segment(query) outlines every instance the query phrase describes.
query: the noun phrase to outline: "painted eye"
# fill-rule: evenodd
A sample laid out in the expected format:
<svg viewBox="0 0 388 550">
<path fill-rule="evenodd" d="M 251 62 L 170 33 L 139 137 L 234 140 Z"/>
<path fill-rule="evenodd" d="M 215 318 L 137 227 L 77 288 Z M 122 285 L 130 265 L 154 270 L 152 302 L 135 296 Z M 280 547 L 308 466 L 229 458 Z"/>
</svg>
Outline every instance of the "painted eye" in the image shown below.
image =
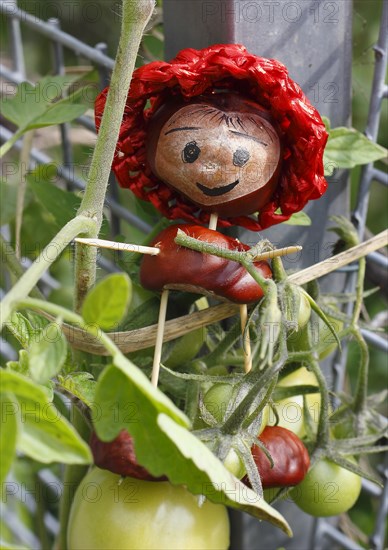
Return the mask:
<svg viewBox="0 0 388 550">
<path fill-rule="evenodd" d="M 250 157 L 250 156 L 249 152 L 245 149 L 243 148 L 239 148 L 234 152 L 233 157 L 233 164 L 236 166 L 241 167 L 245 165 L 248 161 Z"/>
<path fill-rule="evenodd" d="M 198 158 L 200 154 L 201 150 L 200 149 L 195 141 L 194 141 L 187 143 L 182 152 L 182 158 L 183 162 L 187 163 L 191 163 L 195 162 Z"/>
</svg>

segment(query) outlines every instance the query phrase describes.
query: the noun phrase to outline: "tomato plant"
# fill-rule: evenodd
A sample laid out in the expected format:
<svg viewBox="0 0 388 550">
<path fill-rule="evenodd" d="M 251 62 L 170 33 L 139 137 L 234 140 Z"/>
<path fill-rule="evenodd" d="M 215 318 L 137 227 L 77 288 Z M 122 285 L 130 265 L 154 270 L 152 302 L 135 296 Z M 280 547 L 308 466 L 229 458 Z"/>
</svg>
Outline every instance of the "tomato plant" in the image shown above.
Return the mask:
<svg viewBox="0 0 388 550">
<path fill-rule="evenodd" d="M 359 496 L 361 489 L 361 477 L 354 473 L 338 465 L 327 459 L 321 459 L 315 464 L 307 474 L 305 478 L 290 494 L 294 502 L 305 512 L 311 515 L 319 517 L 332 516 L 346 512 L 355 504 Z M 354 459 L 351 460 L 355 463 Z"/>
<path fill-rule="evenodd" d="M 68 540 L 69 548 L 76 550 L 104 549 L 121 550 L 180 550 L 196 548 L 206 550 L 226 550 L 229 546 L 229 520 L 225 506 L 205 501 L 201 506 L 197 498 L 181 486 L 174 486 L 167 482 L 146 481 L 128 477 L 123 478 L 106 470 L 102 470 L 95 467 L 86 476 L 77 489 L 70 515 L 68 530 Z"/>
</svg>

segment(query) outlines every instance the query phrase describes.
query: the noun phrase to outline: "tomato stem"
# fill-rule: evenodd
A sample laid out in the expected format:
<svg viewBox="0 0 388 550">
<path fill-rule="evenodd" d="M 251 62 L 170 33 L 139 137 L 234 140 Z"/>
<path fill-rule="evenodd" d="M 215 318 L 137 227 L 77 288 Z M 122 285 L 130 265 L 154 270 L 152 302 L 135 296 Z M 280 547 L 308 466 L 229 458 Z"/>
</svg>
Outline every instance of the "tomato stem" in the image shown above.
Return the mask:
<svg viewBox="0 0 388 550">
<path fill-rule="evenodd" d="M 110 172 L 131 80 L 140 43 L 145 27 L 151 16 L 155 4 L 153 0 L 143 0 L 137 3 L 130 0 L 124 0 L 122 4 L 122 24 L 115 64 L 111 77 L 111 81 L 95 147 L 90 166 L 87 185 L 78 213 L 96 219 L 96 226 L 85 231 L 82 236 L 93 238 L 97 238 L 103 219 L 104 201 Z M 76 246 L 76 284 L 75 307 L 78 312 L 88 290 L 93 284 L 95 279 L 97 251 L 93 247 Z"/>
<path fill-rule="evenodd" d="M 329 442 L 329 426 L 328 422 L 329 414 L 329 395 L 326 380 L 321 370 L 318 362 L 315 358 L 311 357 L 310 367 L 317 380 L 321 396 L 321 405 L 318 422 L 316 443 L 313 454 L 314 456 L 322 449 L 326 448 Z"/>
<path fill-rule="evenodd" d="M 0 329 L 8 319 L 12 312 L 17 302 L 21 299 L 26 298 L 38 282 L 44 273 L 54 262 L 60 255 L 69 243 L 78 235 L 86 229 L 92 230 L 95 226 L 95 220 L 79 215 L 65 225 L 52 240 L 43 250 L 33 263 L 28 270 L 23 273 L 20 278 L 9 292 L 4 298 L 1 304 L 0 323 Z"/>
<path fill-rule="evenodd" d="M 367 407 L 367 391 L 368 385 L 369 363 L 369 352 L 368 347 L 363 337 L 358 328 L 353 328 L 352 334 L 358 344 L 360 351 L 360 365 L 355 393 L 355 396 L 353 404 L 353 409 L 356 415 L 356 435 L 363 435 L 365 426 L 364 417 L 364 413 Z"/>
</svg>

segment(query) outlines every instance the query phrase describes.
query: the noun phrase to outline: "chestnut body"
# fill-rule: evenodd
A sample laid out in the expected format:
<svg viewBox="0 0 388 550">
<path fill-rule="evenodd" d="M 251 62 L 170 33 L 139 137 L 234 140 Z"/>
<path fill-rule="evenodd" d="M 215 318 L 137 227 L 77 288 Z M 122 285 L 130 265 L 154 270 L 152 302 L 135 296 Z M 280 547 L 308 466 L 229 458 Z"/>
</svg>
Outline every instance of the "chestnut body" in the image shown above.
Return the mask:
<svg viewBox="0 0 388 550">
<path fill-rule="evenodd" d="M 234 239 L 210 229 L 189 224 L 177 224 L 169 227 L 160 233 L 152 244 L 160 249 L 160 253 L 155 256 L 145 256 L 142 261 L 140 272 L 140 281 L 143 287 L 155 291 L 170 289 L 186 291 L 209 295 L 236 303 L 241 304 L 256 302 L 264 295 L 261 288 L 241 264 L 209 254 L 205 254 L 179 246 L 174 241 L 179 228 L 192 237 L 228 250 L 247 251 L 249 247 Z M 257 270 L 267 279 L 273 275 L 267 262 L 261 261 L 254 264 Z"/>
<path fill-rule="evenodd" d="M 138 464 L 135 453 L 133 439 L 126 430 L 122 430 L 116 438 L 109 442 L 105 442 L 101 441 L 93 430 L 90 441 L 90 445 L 95 463 L 99 468 L 105 469 L 122 476 L 128 476 L 139 479 L 151 481 L 160 481 L 168 479 L 165 476 L 156 478 L 149 473 L 145 468 Z"/>
</svg>

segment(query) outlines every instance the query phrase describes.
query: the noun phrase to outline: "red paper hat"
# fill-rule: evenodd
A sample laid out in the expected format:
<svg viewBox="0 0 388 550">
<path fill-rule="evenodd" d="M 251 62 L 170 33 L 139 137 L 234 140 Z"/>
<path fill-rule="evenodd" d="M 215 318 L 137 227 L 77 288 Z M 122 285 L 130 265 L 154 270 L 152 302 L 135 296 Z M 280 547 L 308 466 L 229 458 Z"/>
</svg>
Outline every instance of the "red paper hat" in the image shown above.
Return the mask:
<svg viewBox="0 0 388 550">
<path fill-rule="evenodd" d="M 289 77 L 286 67 L 276 60 L 262 58 L 249 53 L 243 45 L 234 44 L 230 45 L 215 45 L 201 50 L 189 49 L 182 50 L 171 62 L 152 62 L 135 70 L 127 100 L 112 168 L 121 186 L 130 189 L 139 198 L 150 202 L 168 219 L 182 219 L 190 222 L 208 224 L 209 213 L 203 211 L 169 187 L 152 173 L 146 162 L 147 125 L 151 116 L 164 102 L 173 97 L 183 98 L 188 100 L 216 89 L 230 90 L 241 94 L 255 101 L 268 110 L 282 132 L 283 156 L 282 170 L 277 187 L 269 202 L 255 216 L 243 216 L 219 219 L 219 226 L 239 225 L 254 231 L 258 231 L 289 219 L 292 214 L 303 209 L 309 200 L 319 198 L 326 191 L 327 183 L 324 178 L 323 153 L 327 138 L 325 127 L 319 114 L 306 97 L 299 86 Z M 107 88 L 97 98 L 95 106 L 96 126 L 98 130 L 105 104 Z M 148 100 L 151 106 L 144 109 Z"/>
</svg>

